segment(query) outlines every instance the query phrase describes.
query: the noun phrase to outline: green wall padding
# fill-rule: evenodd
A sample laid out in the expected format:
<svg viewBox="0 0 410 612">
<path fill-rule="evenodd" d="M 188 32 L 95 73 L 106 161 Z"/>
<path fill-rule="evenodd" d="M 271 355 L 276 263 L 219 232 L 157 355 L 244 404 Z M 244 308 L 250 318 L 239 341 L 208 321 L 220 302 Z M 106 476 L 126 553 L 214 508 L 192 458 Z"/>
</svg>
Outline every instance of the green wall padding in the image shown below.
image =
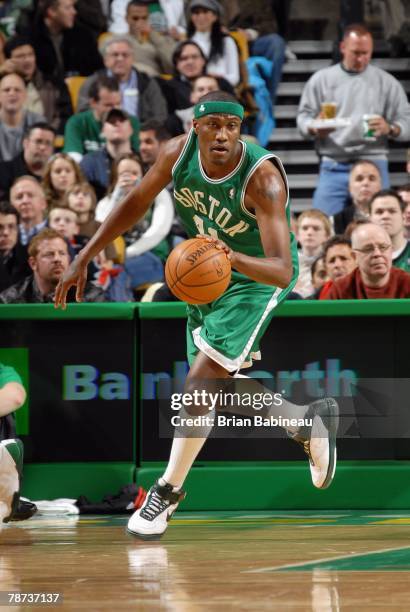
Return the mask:
<svg viewBox="0 0 410 612">
<path fill-rule="evenodd" d="M 300 510 L 367 509 L 389 510 L 410 508 L 410 461 L 347 461 L 339 462 L 333 484 L 326 490 L 318 490 L 311 484 L 310 471 L 307 462 L 277 462 L 271 465 L 263 465 L 248 463 L 239 463 L 235 466 L 195 466 L 191 471 L 184 486 L 187 496 L 180 508 L 185 511 L 230 510 Z M 138 468 L 136 475 L 138 484 L 148 489 L 157 478 L 163 474 L 164 467 L 155 466 Z"/>
<path fill-rule="evenodd" d="M 80 495 L 84 495 L 92 501 L 100 501 L 106 494 L 115 494 L 122 487 L 133 482 L 135 478 L 135 467 L 132 463 L 112 462 L 105 463 L 50 463 L 26 464 L 24 467 L 22 495 L 33 500 L 55 499 L 64 497 L 77 499 Z"/>
</svg>

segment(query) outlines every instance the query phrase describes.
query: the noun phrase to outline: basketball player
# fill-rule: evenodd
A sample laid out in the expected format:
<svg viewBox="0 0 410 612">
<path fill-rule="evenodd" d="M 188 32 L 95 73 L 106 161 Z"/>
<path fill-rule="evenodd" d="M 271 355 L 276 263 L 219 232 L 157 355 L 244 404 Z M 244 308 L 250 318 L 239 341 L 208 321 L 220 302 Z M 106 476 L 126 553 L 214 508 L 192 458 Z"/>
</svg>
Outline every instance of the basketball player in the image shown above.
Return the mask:
<svg viewBox="0 0 410 612">
<path fill-rule="evenodd" d="M 19 496 L 23 457 L 23 446 L 21 441 L 14 438 L 15 432 L 13 412 L 24 404 L 26 397 L 26 393 L 19 375 L 15 369 L 0 362 L 0 522 L 7 522 L 16 516 L 19 505 Z"/>
<path fill-rule="evenodd" d="M 297 277 L 297 257 L 295 240 L 289 229 L 288 184 L 282 164 L 275 155 L 256 145 L 242 142 L 240 132 L 244 109 L 232 96 L 223 92 L 212 92 L 202 97 L 194 109 L 193 128 L 189 134 L 172 139 L 164 145 L 155 163 L 140 183 L 112 213 L 64 274 L 57 288 L 55 305 L 65 308 L 67 291 L 73 285 L 77 285 L 77 300 L 81 301 L 85 284 L 87 263 L 110 242 L 144 215 L 157 194 L 173 179 L 176 206 L 189 237 L 205 235 L 228 254 L 233 269 L 232 282 L 223 295 L 214 302 L 203 306 L 188 306 L 188 354 L 190 367 L 185 390 L 191 393 L 195 388 L 195 381 L 225 379 L 258 356 L 259 341 L 271 319 L 275 307 L 284 300 L 295 284 Z M 181 487 L 212 427 L 199 427 L 195 437 L 174 437 L 169 463 L 163 476 L 152 486 L 143 507 L 134 513 L 128 523 L 128 532 L 146 539 L 157 537 L 164 533 L 169 519 L 185 495 Z M 317 488 L 326 488 L 333 479 L 336 459 L 336 440 L 338 409 L 336 402 L 330 398 L 317 401 L 308 406 L 296 406 L 286 402 L 286 415 L 295 418 L 313 418 L 312 428 L 289 429 L 288 434 L 301 444 L 308 455 L 313 483 Z M 284 410 L 284 405 L 272 409 L 272 416 L 279 416 Z"/>
</svg>

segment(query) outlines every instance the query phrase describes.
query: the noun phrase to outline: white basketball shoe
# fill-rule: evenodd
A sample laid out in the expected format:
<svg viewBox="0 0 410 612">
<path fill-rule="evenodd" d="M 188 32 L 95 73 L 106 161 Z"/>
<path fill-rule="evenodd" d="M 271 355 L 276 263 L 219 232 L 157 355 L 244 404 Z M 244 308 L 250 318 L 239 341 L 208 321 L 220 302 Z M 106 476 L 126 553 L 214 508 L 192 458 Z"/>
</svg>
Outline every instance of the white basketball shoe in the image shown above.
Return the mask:
<svg viewBox="0 0 410 612">
<path fill-rule="evenodd" d="M 324 489 L 330 486 L 334 476 L 336 468 L 336 439 L 339 422 L 339 410 L 337 402 L 332 398 L 324 398 L 311 403 L 305 415 L 304 419 L 312 419 L 312 427 L 304 426 L 298 432 L 289 436 L 302 446 L 309 459 L 311 475 L 313 484 L 316 488 Z"/>
<path fill-rule="evenodd" d="M 150 489 L 142 507 L 137 510 L 130 518 L 127 527 L 127 532 L 142 539 L 157 539 L 162 536 L 166 529 L 169 521 L 176 509 L 180 501 L 184 500 L 186 493 L 183 491 L 173 491 L 173 486 L 168 484 L 162 485 L 157 481 Z"/>
</svg>

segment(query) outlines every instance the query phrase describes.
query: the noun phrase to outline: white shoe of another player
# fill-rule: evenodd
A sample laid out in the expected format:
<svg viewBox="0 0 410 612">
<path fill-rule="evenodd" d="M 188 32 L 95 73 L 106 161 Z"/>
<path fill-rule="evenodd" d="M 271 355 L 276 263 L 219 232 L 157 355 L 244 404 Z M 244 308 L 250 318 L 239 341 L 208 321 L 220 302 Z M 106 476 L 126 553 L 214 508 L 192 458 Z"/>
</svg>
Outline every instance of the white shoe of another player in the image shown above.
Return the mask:
<svg viewBox="0 0 410 612">
<path fill-rule="evenodd" d="M 128 521 L 127 532 L 142 539 L 157 539 L 162 536 L 166 529 L 169 521 L 176 509 L 180 501 L 184 499 L 186 495 L 184 491 L 173 491 L 173 486 L 168 484 L 162 485 L 157 481 L 148 492 L 146 499 L 142 507 L 135 512 Z"/>
<path fill-rule="evenodd" d="M 312 427 L 304 427 L 291 437 L 302 446 L 309 458 L 310 468 L 313 485 L 318 488 L 323 489 L 329 487 L 333 479 L 336 468 L 336 439 L 339 422 L 339 410 L 337 402 L 332 398 L 325 398 L 313 402 L 309 407 L 304 419 L 312 419 Z"/>
</svg>

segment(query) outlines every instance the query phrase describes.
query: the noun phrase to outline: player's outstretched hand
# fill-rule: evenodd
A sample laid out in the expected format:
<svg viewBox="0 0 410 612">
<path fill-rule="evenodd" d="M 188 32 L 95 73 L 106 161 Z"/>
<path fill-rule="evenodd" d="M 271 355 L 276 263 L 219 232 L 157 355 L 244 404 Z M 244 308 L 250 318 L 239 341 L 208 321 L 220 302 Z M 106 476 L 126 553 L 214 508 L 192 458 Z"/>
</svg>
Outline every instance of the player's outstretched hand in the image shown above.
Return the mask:
<svg viewBox="0 0 410 612">
<path fill-rule="evenodd" d="M 86 284 L 87 276 L 87 263 L 80 260 L 78 256 L 77 256 L 70 265 L 61 277 L 57 286 L 54 300 L 55 308 L 61 307 L 64 311 L 66 307 L 66 298 L 69 290 L 72 286 L 76 286 L 76 302 L 82 302 L 84 290 Z"/>
<path fill-rule="evenodd" d="M 223 250 L 226 254 L 228 259 L 232 262 L 233 256 L 234 256 L 234 252 L 226 243 L 219 239 L 211 236 L 209 235 L 200 234 L 196 235 L 197 238 L 201 238 L 213 243 L 217 249 L 219 249 Z"/>
</svg>

